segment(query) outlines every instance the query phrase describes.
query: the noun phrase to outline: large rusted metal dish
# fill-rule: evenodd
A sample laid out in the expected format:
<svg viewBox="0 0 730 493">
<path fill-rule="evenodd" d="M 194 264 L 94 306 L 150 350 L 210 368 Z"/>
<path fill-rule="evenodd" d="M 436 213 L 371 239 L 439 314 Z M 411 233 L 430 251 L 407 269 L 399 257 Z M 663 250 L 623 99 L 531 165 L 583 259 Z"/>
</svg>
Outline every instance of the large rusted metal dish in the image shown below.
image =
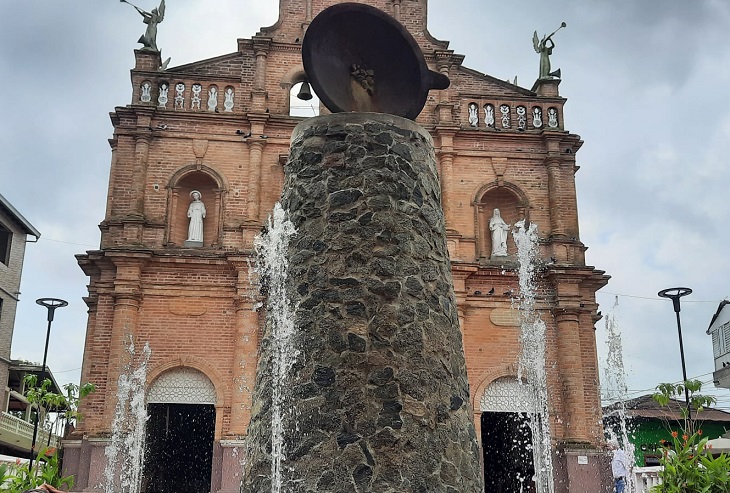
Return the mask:
<svg viewBox="0 0 730 493">
<path fill-rule="evenodd" d="M 308 80 L 324 105 L 332 112 L 379 112 L 415 119 L 421 111 L 426 101 L 429 90 L 448 88 L 450 81 L 445 75 L 429 70 L 420 48 L 407 30 L 392 17 L 377 8 L 357 3 L 340 3 L 327 8 L 314 18 L 308 28 L 303 41 L 302 54 L 304 67 Z"/>
</svg>

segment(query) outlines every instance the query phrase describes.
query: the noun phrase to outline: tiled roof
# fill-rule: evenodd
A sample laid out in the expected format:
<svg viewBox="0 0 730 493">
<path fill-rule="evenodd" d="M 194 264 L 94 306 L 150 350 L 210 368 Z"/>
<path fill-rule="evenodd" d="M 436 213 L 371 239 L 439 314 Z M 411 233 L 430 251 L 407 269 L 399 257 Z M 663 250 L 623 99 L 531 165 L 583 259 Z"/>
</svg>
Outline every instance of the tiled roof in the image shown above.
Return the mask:
<svg viewBox="0 0 730 493">
<path fill-rule="evenodd" d="M 677 421 L 682 419 L 681 411 L 685 406 L 685 401 L 670 400 L 667 406 L 660 406 L 653 398 L 651 394 L 625 401 L 624 404 L 628 418 L 648 418 Z M 700 412 L 697 420 L 703 421 L 725 422 L 730 423 L 730 413 L 717 409 L 707 407 Z M 604 416 L 609 416 L 620 408 L 619 404 L 615 403 L 603 408 Z"/>
<path fill-rule="evenodd" d="M 15 209 L 9 201 L 0 194 L 0 208 L 5 209 L 10 216 L 22 227 L 26 234 L 30 234 L 38 239 L 40 236 L 40 232 L 26 219 Z"/>
</svg>

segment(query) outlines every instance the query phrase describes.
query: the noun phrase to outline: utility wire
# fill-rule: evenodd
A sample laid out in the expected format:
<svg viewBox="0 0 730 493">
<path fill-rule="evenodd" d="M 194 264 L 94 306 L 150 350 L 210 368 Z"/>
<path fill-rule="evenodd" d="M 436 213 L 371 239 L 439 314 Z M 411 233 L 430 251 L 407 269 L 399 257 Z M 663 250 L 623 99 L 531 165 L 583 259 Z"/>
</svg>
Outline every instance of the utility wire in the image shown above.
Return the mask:
<svg viewBox="0 0 730 493">
<path fill-rule="evenodd" d="M 94 245 L 79 243 L 72 242 L 54 239 L 45 237 L 41 237 L 38 241 L 49 241 L 59 243 L 81 246 L 93 248 L 97 248 L 100 246 L 98 245 Z"/>
<path fill-rule="evenodd" d="M 597 291 L 596 294 L 599 295 L 607 295 L 623 297 L 630 298 L 641 299 L 655 301 L 662 301 L 666 302 L 665 298 L 656 297 L 652 297 L 615 293 L 604 291 Z M 718 303 L 723 300 L 691 300 L 683 299 L 681 303 Z"/>
<path fill-rule="evenodd" d="M 632 395 L 638 395 L 647 393 L 651 392 L 652 393 L 656 392 L 656 388 L 638 389 L 627 389 L 626 394 L 627 398 Z M 712 371 L 707 373 L 703 374 L 692 377 L 688 377 L 688 380 L 699 380 L 703 377 L 707 376 L 712 375 Z M 708 384 L 713 382 L 713 380 L 708 380 L 704 381 L 701 381 L 703 385 Z M 724 392 L 719 389 L 714 389 L 706 389 L 705 392 L 713 391 Z M 671 382 L 676 385 L 684 382 L 680 380 L 680 381 Z M 730 392 L 728 395 L 730 396 Z"/>
</svg>

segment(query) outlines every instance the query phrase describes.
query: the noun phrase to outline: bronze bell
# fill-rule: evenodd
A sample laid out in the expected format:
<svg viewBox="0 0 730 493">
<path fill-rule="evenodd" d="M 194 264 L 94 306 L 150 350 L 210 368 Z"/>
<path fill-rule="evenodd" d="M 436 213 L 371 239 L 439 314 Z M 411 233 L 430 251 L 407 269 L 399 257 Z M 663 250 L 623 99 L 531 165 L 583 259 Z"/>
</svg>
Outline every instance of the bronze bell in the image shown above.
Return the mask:
<svg viewBox="0 0 730 493">
<path fill-rule="evenodd" d="M 429 70 L 421 49 L 408 31 L 395 19 L 380 9 L 359 3 L 339 3 L 325 9 L 315 17 L 307 29 L 302 46 L 302 59 L 307 78 L 322 102 L 331 112 L 374 112 L 391 114 L 411 119 L 415 119 L 424 107 L 430 89 L 447 89 L 450 80 L 445 75 Z"/>
<path fill-rule="evenodd" d="M 308 82 L 307 81 L 303 81 L 301 85 L 300 89 L 297 95 L 298 99 L 306 101 L 311 100 L 313 96 L 312 95 L 310 86 Z"/>
</svg>

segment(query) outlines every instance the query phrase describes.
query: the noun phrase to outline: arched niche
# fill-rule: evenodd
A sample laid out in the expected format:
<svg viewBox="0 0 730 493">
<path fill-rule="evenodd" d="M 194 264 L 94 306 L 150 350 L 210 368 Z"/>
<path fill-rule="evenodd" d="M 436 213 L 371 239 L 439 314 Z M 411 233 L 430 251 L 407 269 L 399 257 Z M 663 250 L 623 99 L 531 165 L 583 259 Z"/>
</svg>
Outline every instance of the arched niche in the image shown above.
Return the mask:
<svg viewBox="0 0 730 493">
<path fill-rule="evenodd" d="M 517 186 L 504 182 L 500 183 L 494 182 L 480 187 L 474 197 L 474 201 L 478 238 L 477 244 L 478 258 L 490 258 L 492 249 L 492 236 L 488 225 L 495 209 L 499 209 L 501 217 L 510 227 L 510 233 L 507 238 L 507 252 L 509 256 L 516 255 L 517 249 L 511 234 L 511 230 L 515 223 L 523 219 L 529 220 L 529 203 L 523 192 Z"/>
<path fill-rule="evenodd" d="M 191 192 L 197 190 L 201 195 L 201 201 L 205 204 L 206 216 L 203 222 L 203 247 L 216 247 L 221 244 L 224 212 L 224 196 L 227 188 L 221 175 L 214 170 L 204 165 L 197 164 L 186 166 L 179 170 L 171 179 L 168 186 L 168 212 L 166 238 L 166 246 L 177 247 L 183 247 L 188 236 L 189 219 L 187 214 L 189 206 L 192 201 Z"/>
</svg>

